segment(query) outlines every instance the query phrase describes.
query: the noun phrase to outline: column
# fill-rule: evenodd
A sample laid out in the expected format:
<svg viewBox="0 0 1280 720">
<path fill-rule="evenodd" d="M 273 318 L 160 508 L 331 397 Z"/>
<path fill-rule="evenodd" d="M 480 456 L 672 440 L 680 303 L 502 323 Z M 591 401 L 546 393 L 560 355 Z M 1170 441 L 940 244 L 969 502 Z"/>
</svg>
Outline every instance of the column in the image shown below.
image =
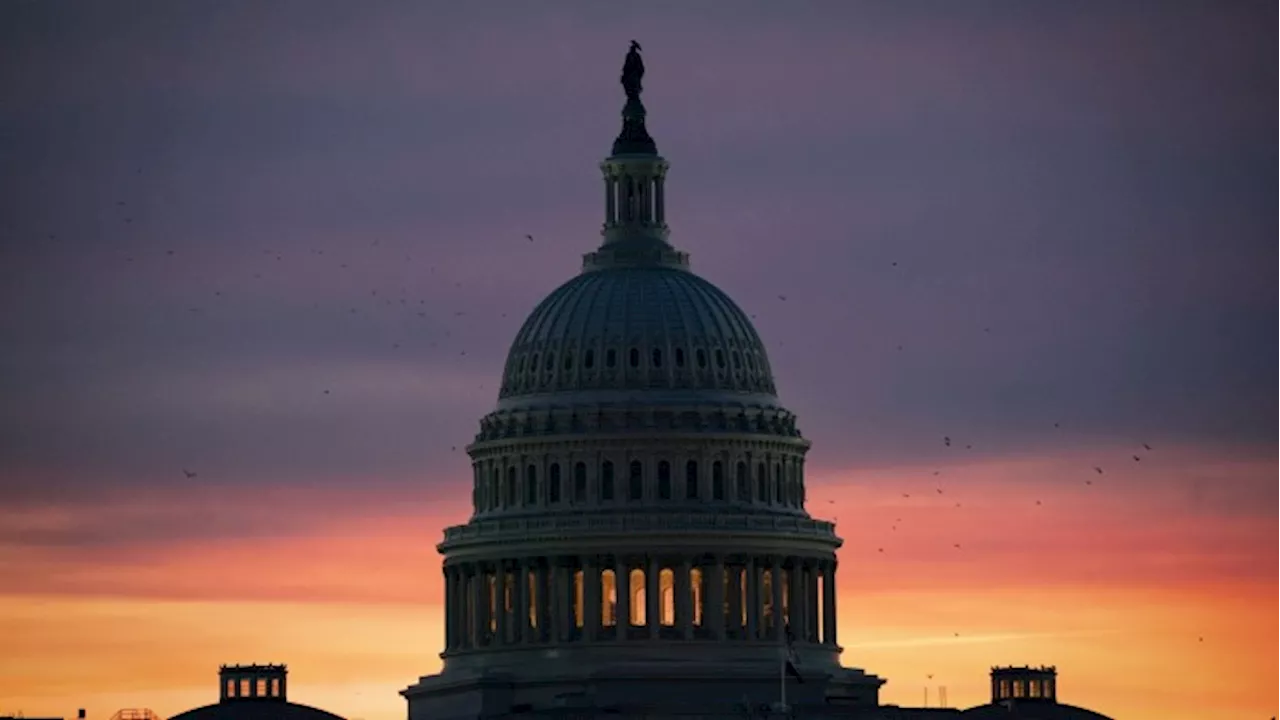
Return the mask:
<svg viewBox="0 0 1280 720">
<path fill-rule="evenodd" d="M 727 593 L 728 603 L 728 612 L 724 620 L 724 636 L 741 638 L 743 633 L 742 613 L 744 600 L 741 588 L 742 569 L 736 562 L 724 563 L 723 558 L 717 557 L 717 564 L 727 576 L 722 584 L 722 592 Z"/>
<path fill-rule="evenodd" d="M 621 641 L 628 639 L 628 630 L 630 626 L 630 569 L 628 561 L 620 556 L 615 559 L 614 568 L 615 572 L 616 612 L 616 640 Z"/>
<path fill-rule="evenodd" d="M 584 618 L 583 637 L 584 641 L 596 641 L 601 625 L 601 615 L 602 597 L 600 579 L 601 567 L 597 557 L 593 555 L 587 555 L 583 560 L 584 606 Z"/>
<path fill-rule="evenodd" d="M 836 642 L 836 562 L 832 560 L 823 562 L 822 585 L 822 644 L 829 646 L 835 646 Z"/>
<path fill-rule="evenodd" d="M 772 639 L 781 642 L 785 640 L 783 617 L 782 613 L 784 590 L 782 579 L 782 559 L 775 555 L 770 562 L 772 600 L 773 608 L 772 616 L 773 626 L 771 630 Z"/>
<path fill-rule="evenodd" d="M 665 203 L 664 192 L 665 176 L 659 175 L 654 179 L 655 189 L 655 205 L 656 223 L 660 226 L 664 224 L 665 220 Z"/>
<path fill-rule="evenodd" d="M 648 556 L 647 569 L 645 576 L 646 600 L 646 620 L 649 630 L 650 639 L 659 637 L 661 624 L 661 593 L 659 580 L 660 566 L 659 560 L 653 556 Z"/>
<path fill-rule="evenodd" d="M 550 616 L 548 626 L 548 641 L 552 643 L 559 643 L 564 634 L 564 600 L 561 592 L 563 569 L 561 557 L 557 556 L 548 559 L 547 569 L 548 591 L 548 611 Z"/>
<path fill-rule="evenodd" d="M 797 558 L 792 558 L 788 572 L 788 585 L 787 589 L 788 597 L 789 620 L 793 634 L 797 641 L 802 641 L 806 636 L 804 606 L 804 573 L 801 560 Z"/>
<path fill-rule="evenodd" d="M 693 637 L 693 627 L 694 613 L 692 593 L 692 562 L 686 558 L 681 560 L 675 574 L 674 591 L 675 595 L 676 623 L 681 636 L 690 641 Z M 704 622 L 706 617 L 704 612 Z"/>
<path fill-rule="evenodd" d="M 449 566 L 443 566 L 442 571 L 444 582 L 445 628 L 446 652 L 457 648 L 457 637 L 456 618 L 457 608 L 454 601 L 455 583 L 455 575 L 454 568 Z"/>
<path fill-rule="evenodd" d="M 821 620 L 819 614 L 819 608 L 821 604 L 819 596 L 819 568 L 811 559 L 808 563 L 808 587 L 807 610 L 809 621 L 808 627 L 810 642 L 817 643 L 821 641 L 820 633 L 821 627 Z"/>
<path fill-rule="evenodd" d="M 747 608 L 747 630 L 746 635 L 749 640 L 758 640 L 759 619 L 761 606 L 759 594 L 759 579 L 754 556 L 749 556 L 746 563 L 747 595 L 745 599 Z"/>
<path fill-rule="evenodd" d="M 486 644 L 485 639 L 488 629 L 488 622 L 487 583 L 485 578 L 483 565 L 474 562 L 471 566 L 472 584 L 472 600 L 474 612 L 471 621 L 475 647 L 481 647 Z"/>
<path fill-rule="evenodd" d="M 495 565 L 494 602 L 494 609 L 496 613 L 496 626 L 495 630 L 496 644 L 502 645 L 508 643 L 508 614 L 506 610 L 506 562 L 500 561 Z"/>
<path fill-rule="evenodd" d="M 704 625 L 709 628 L 711 637 L 716 640 L 722 640 L 725 636 L 725 604 L 726 576 L 724 559 L 722 555 L 716 554 L 710 566 L 704 566 L 704 598 L 706 602 L 703 615 Z"/>
<path fill-rule="evenodd" d="M 610 174 L 606 174 L 604 181 L 606 194 L 605 199 L 606 217 L 605 222 L 606 226 L 612 226 L 616 221 L 615 216 L 616 208 L 614 180 Z"/>
<path fill-rule="evenodd" d="M 528 604 L 529 600 L 528 577 L 528 566 L 526 558 L 520 558 L 513 561 L 513 606 L 511 622 L 513 643 L 527 642 L 528 633 Z"/>
</svg>

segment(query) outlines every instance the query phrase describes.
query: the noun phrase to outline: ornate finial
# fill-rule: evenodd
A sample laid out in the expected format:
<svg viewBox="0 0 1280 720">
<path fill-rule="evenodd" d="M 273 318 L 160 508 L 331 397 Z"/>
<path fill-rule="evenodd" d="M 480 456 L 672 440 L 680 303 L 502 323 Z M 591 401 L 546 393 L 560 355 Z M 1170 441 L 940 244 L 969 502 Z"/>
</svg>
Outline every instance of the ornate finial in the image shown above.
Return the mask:
<svg viewBox="0 0 1280 720">
<path fill-rule="evenodd" d="M 634 154 L 657 155 L 656 144 L 647 132 L 644 123 L 646 112 L 639 96 L 643 90 L 642 81 L 645 71 L 644 64 L 640 52 L 642 47 L 633 39 L 625 59 L 620 80 L 627 98 L 622 114 L 623 118 L 623 129 L 613 145 L 613 155 Z"/>
</svg>

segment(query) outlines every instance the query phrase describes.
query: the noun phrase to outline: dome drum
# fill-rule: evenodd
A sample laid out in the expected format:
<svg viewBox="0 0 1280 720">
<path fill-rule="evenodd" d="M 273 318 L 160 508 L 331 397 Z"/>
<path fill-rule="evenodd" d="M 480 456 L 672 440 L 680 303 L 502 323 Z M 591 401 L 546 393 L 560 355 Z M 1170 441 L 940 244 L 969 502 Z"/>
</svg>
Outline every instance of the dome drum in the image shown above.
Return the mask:
<svg viewBox="0 0 1280 720">
<path fill-rule="evenodd" d="M 524 398 L 525 407 L 502 408 L 482 418 L 473 448 L 494 441 L 517 438 L 560 435 L 570 433 L 576 436 L 639 432 L 649 433 L 666 431 L 765 435 L 788 438 L 801 438 L 794 414 L 780 407 L 769 396 L 741 397 L 721 396 L 699 393 L 682 397 L 678 395 L 650 398 L 643 404 L 625 402 L 625 396 L 596 395 L 597 403 L 573 403 L 574 398 L 549 397 L 547 404 L 539 405 L 540 398 Z M 723 403 L 711 404 L 719 398 Z M 587 400 L 579 394 L 576 399 Z"/>
</svg>

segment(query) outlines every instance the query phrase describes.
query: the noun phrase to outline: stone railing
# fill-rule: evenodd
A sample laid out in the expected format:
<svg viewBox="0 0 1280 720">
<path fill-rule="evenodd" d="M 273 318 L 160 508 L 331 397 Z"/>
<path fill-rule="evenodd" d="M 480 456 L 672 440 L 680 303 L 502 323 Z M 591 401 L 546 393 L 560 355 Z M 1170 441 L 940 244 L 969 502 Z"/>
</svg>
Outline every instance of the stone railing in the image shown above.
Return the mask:
<svg viewBox="0 0 1280 720">
<path fill-rule="evenodd" d="M 654 514 L 586 515 L 479 520 L 445 529 L 443 546 L 469 540 L 493 541 L 510 538 L 532 539 L 540 537 L 557 537 L 645 533 L 734 532 L 790 535 L 816 539 L 836 540 L 834 523 L 820 520 L 783 516 L 713 513 Z"/>
</svg>

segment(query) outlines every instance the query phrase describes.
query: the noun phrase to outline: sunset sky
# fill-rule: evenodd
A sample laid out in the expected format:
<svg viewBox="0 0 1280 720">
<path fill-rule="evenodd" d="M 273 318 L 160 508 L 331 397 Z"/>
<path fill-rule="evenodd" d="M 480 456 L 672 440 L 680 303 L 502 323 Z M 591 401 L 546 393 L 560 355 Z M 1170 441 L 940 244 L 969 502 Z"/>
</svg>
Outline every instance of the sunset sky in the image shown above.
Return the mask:
<svg viewBox="0 0 1280 720">
<path fill-rule="evenodd" d="M 1276 286 L 1275 2 L 629 2 L 482 3 L 204 0 L 86 3 L 11 0 L 0 5 L 0 678 L 0 711 L 106 720 L 120 708 L 148 707 L 164 717 L 216 700 L 219 663 L 288 662 L 291 699 L 364 720 L 404 718 L 403 688 L 438 668 L 443 633 L 438 543 L 443 527 L 467 521 L 471 474 L 464 448 L 495 401 L 504 354 L 525 315 L 598 245 L 603 202 L 598 167 L 619 127 L 621 59 L 633 37 L 645 48 L 648 126 L 672 167 L 666 196 L 673 243 L 752 316 L 769 350 L 781 397 L 814 445 L 808 460 L 809 512 L 839 522 L 842 659 L 886 679 L 883 702 L 917 706 L 943 686 L 953 707 L 985 703 L 992 664 L 1056 664 L 1061 700 L 1127 720 L 1263 719 L 1277 713 Z"/>
</svg>

